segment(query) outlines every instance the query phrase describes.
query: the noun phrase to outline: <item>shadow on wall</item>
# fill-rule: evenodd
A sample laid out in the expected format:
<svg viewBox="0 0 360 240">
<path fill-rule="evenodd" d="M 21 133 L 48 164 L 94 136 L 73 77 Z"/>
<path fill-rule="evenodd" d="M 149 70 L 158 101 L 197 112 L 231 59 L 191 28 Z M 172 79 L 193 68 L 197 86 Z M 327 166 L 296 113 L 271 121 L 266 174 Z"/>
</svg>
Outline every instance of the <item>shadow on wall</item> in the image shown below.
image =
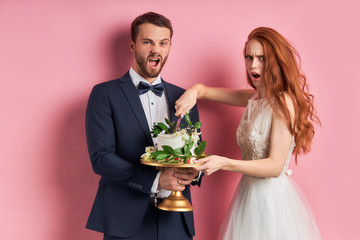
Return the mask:
<svg viewBox="0 0 360 240">
<path fill-rule="evenodd" d="M 85 115 L 87 102 L 90 91 L 81 96 L 74 96 L 76 100 L 72 103 L 67 103 L 60 122 L 62 122 L 57 130 L 57 141 L 54 146 L 57 150 L 55 175 L 56 173 L 56 183 L 61 197 L 60 204 L 62 208 L 58 215 L 62 217 L 58 236 L 51 236 L 56 240 L 93 240 L 102 238 L 102 234 L 86 229 L 85 226 L 97 191 L 99 176 L 94 173 L 92 169 L 87 150 L 85 130 Z M 129 68 L 129 63 L 131 59 L 130 52 L 128 48 L 129 33 L 120 32 L 111 36 L 106 51 L 112 68 L 109 75 L 113 77 L 108 79 L 110 80 L 123 75 Z M 89 90 L 93 87 L 89 85 Z"/>
<path fill-rule="evenodd" d="M 61 226 L 59 234 L 55 239 L 61 240 L 65 239 L 69 240 L 86 239 L 97 239 L 95 234 L 85 229 L 86 222 L 90 211 L 92 202 L 95 196 L 99 178 L 94 175 L 92 171 L 90 162 L 87 151 L 85 132 L 85 112 L 87 99 L 84 98 L 72 104 L 68 104 L 69 108 L 63 113 L 63 121 L 58 130 L 57 155 L 57 163 L 56 174 L 57 184 L 60 191 L 62 211 L 64 211 L 58 215 L 62 217 L 61 222 Z"/>
<path fill-rule="evenodd" d="M 110 74 L 108 80 L 118 78 L 122 76 L 129 70 L 132 63 L 133 57 L 129 47 L 129 41 L 131 37 L 130 29 L 122 29 L 113 34 L 108 37 L 111 39 L 107 51 L 107 55 L 106 57 L 109 62 Z"/>
</svg>

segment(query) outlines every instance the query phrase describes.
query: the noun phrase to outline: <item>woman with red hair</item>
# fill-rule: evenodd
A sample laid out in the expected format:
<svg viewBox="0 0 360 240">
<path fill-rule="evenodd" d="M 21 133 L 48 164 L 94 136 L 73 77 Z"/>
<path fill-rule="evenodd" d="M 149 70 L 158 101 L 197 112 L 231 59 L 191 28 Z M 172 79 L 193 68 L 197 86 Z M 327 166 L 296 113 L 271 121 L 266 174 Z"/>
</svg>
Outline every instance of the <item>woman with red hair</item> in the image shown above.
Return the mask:
<svg viewBox="0 0 360 240">
<path fill-rule="evenodd" d="M 253 89 L 237 90 L 209 87 L 199 84 L 194 85 L 186 91 L 176 103 L 177 116 L 183 115 L 193 107 L 198 99 L 210 100 L 240 107 L 246 107 L 236 134 L 238 143 L 242 153 L 242 160 L 231 159 L 226 157 L 213 155 L 197 161 L 202 164 L 197 170 L 202 171 L 207 175 L 219 170 L 225 170 L 244 174 L 237 188 L 221 230 L 219 239 L 234 240 L 289 240 L 307 240 L 320 239 L 320 235 L 310 207 L 301 191 L 290 177 L 292 171 L 288 168 L 292 153 L 297 158 L 298 154 L 308 152 L 314 135 L 314 128 L 313 123 L 320 123 L 314 109 L 313 96 L 309 93 L 305 75 L 301 72 L 299 54 L 286 38 L 273 29 L 260 27 L 251 32 L 245 45 L 244 54 L 246 64 L 247 80 Z"/>
</svg>

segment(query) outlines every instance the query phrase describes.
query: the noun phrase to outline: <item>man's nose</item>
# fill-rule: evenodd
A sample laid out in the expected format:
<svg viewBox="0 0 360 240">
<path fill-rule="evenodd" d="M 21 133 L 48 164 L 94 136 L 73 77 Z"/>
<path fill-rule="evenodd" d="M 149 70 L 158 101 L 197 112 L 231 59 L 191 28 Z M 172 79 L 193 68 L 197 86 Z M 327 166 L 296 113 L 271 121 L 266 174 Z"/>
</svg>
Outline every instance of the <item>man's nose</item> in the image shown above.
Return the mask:
<svg viewBox="0 0 360 240">
<path fill-rule="evenodd" d="M 151 50 L 151 53 L 160 53 L 160 46 L 156 44 L 154 44 Z"/>
</svg>

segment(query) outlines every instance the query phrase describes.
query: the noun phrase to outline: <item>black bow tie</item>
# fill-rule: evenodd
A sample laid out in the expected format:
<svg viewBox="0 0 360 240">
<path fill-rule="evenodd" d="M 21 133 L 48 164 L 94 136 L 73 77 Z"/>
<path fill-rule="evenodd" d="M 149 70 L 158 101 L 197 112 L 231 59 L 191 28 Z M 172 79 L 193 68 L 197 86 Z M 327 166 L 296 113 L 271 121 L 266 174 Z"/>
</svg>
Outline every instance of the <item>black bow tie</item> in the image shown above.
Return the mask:
<svg viewBox="0 0 360 240">
<path fill-rule="evenodd" d="M 141 95 L 149 91 L 150 90 L 156 95 L 160 97 L 162 96 L 164 89 L 163 83 L 161 83 L 154 85 L 150 85 L 142 81 L 141 80 L 138 87 L 138 91 L 139 95 Z"/>
</svg>

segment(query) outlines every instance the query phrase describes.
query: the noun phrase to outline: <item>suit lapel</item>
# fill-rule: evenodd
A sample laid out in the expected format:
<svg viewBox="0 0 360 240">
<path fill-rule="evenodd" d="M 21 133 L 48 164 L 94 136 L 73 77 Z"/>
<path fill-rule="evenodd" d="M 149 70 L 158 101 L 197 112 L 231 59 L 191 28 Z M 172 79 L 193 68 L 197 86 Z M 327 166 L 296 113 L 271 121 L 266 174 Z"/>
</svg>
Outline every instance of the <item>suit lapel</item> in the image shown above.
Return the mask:
<svg viewBox="0 0 360 240">
<path fill-rule="evenodd" d="M 126 73 L 120 80 L 120 87 L 122 88 L 123 92 L 127 99 L 129 104 L 131 107 L 136 117 L 146 136 L 151 143 L 152 143 L 152 139 L 150 134 L 150 130 L 148 126 L 147 120 L 138 94 L 137 90 L 132 81 L 129 73 Z"/>
</svg>

